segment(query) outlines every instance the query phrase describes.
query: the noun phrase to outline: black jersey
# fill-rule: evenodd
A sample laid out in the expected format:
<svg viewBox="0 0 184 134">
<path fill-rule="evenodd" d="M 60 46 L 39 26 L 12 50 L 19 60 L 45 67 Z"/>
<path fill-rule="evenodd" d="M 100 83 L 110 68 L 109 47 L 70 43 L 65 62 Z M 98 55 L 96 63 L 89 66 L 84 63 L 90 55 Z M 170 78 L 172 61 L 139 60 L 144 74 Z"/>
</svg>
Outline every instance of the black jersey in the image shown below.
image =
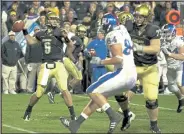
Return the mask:
<svg viewBox="0 0 184 134">
<path fill-rule="evenodd" d="M 139 44 L 139 45 L 148 46 L 150 45 L 150 40 L 153 39 L 160 39 L 160 37 L 158 33 L 159 27 L 152 24 L 149 24 L 144 27 L 142 27 L 142 29 L 137 27 L 136 24 L 132 23 L 129 21 L 130 22 L 125 25 L 126 26 L 129 33 L 133 42 Z M 142 52 L 134 52 L 134 58 L 136 66 L 151 65 L 156 64 L 157 62 L 157 55 L 155 54 L 149 54 Z"/>
<path fill-rule="evenodd" d="M 42 51 L 42 62 L 44 62 L 60 60 L 62 61 L 64 54 L 63 50 L 63 46 L 61 30 L 58 28 L 56 28 L 54 29 L 49 32 L 49 29 L 45 30 L 46 31 L 41 31 L 37 33 L 35 34 L 37 35 L 35 35 L 38 40 L 41 41 Z"/>
</svg>

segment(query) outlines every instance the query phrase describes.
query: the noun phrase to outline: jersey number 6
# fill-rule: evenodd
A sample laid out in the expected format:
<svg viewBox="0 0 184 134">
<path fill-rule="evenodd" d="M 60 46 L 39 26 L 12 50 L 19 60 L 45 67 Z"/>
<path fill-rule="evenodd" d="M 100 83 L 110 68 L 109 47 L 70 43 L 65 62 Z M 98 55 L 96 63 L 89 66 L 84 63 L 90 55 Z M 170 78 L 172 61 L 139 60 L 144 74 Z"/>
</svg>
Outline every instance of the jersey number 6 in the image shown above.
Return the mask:
<svg viewBox="0 0 184 134">
<path fill-rule="evenodd" d="M 49 54 L 51 51 L 51 43 L 49 42 L 45 42 L 44 45 L 44 50 L 45 54 Z"/>
<path fill-rule="evenodd" d="M 132 49 L 132 45 L 131 47 L 129 40 L 125 39 L 124 41 L 124 45 L 125 47 L 123 53 L 123 54 L 128 55 L 129 55 Z"/>
</svg>

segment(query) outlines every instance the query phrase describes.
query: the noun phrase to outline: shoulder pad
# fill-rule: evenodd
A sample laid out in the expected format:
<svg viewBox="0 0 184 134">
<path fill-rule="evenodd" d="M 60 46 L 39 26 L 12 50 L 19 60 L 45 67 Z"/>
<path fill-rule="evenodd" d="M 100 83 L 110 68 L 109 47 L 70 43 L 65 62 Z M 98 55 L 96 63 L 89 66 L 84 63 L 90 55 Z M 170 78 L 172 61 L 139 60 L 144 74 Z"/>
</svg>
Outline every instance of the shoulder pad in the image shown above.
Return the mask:
<svg viewBox="0 0 184 134">
<path fill-rule="evenodd" d="M 122 39 L 121 38 L 120 36 L 122 35 L 118 34 L 117 30 L 115 30 L 110 32 L 106 35 L 105 41 L 107 45 L 111 45 L 115 44 L 120 43 Z"/>
<path fill-rule="evenodd" d="M 159 39 L 160 38 L 159 31 L 160 28 L 157 26 L 152 24 L 148 24 L 146 28 L 146 32 L 147 30 L 146 34 L 148 38 L 153 39 Z"/>
<path fill-rule="evenodd" d="M 54 31 L 54 36 L 59 37 L 61 37 L 62 33 L 61 35 L 61 30 L 59 28 L 55 28 Z"/>
<path fill-rule="evenodd" d="M 132 31 L 133 29 L 133 22 L 131 20 L 127 20 L 125 23 L 125 26 L 128 32 Z"/>
</svg>

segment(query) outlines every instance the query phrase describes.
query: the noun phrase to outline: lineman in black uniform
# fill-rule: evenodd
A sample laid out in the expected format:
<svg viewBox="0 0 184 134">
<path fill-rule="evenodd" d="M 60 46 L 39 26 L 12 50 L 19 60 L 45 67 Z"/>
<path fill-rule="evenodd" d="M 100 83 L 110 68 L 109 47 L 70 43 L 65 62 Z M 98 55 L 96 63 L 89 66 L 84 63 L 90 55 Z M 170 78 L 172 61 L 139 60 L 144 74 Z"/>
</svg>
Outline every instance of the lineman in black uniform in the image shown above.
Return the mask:
<svg viewBox="0 0 184 134">
<path fill-rule="evenodd" d="M 157 65 L 156 67 L 157 61 L 157 54 L 160 50 L 160 38 L 158 33 L 159 27 L 156 26 L 152 24 L 149 24 L 150 18 L 152 17 L 151 14 L 149 7 L 146 5 L 141 5 L 137 7 L 136 7 L 134 16 L 135 20 L 135 23 L 130 22 L 125 24 L 131 36 L 132 40 L 134 44 L 134 57 L 138 75 L 138 79 L 140 80 L 141 84 L 143 87 L 144 96 L 146 100 L 146 106 L 147 110 L 150 120 L 150 130 L 154 133 L 160 133 L 160 129 L 159 129 L 157 124 L 158 112 L 158 93 L 159 79 Z M 130 125 L 129 118 L 131 118 L 132 117 L 127 117 L 126 122 L 125 123 L 125 118 L 122 126 L 123 130 L 127 129 Z M 130 97 L 129 100 L 131 99 Z"/>
<path fill-rule="evenodd" d="M 29 45 L 36 44 L 40 41 L 42 46 L 43 53 L 42 54 L 42 63 L 40 67 L 40 70 L 38 75 L 37 86 L 36 92 L 31 96 L 29 104 L 25 112 L 23 119 L 25 120 L 29 120 L 32 110 L 33 107 L 41 97 L 43 95 L 49 79 L 53 77 L 55 77 L 59 88 L 61 90 L 65 102 L 68 107 L 71 117 L 72 120 L 74 120 L 76 116 L 75 115 L 72 99 L 70 92 L 68 90 L 67 84 L 68 74 L 63 64 L 63 58 L 64 54 L 63 49 L 63 41 L 65 41 L 67 45 L 68 49 L 67 53 L 70 53 L 70 46 L 72 45 L 72 41 L 69 40 L 66 33 L 67 32 L 61 31 L 61 29 L 57 27 L 58 25 L 58 18 L 55 13 L 51 12 L 47 14 L 48 20 L 48 27 L 46 30 L 38 32 L 35 36 L 36 38 L 30 36 L 25 28 L 23 31 L 23 33 Z"/>
</svg>

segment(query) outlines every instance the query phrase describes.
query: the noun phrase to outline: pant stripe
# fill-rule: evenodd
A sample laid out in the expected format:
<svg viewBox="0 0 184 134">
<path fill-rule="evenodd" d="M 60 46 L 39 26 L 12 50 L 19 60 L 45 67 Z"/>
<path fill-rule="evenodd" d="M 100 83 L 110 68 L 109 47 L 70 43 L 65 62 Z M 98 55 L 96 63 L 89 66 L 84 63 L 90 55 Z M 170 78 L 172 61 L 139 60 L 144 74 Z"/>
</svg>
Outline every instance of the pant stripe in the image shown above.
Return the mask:
<svg viewBox="0 0 184 134">
<path fill-rule="evenodd" d="M 183 66 L 182 79 L 182 86 L 184 86 L 184 63 L 183 61 Z"/>
<path fill-rule="evenodd" d="M 101 77 L 101 78 L 90 86 L 88 87 L 87 92 L 88 93 L 94 92 L 92 91 L 94 90 L 102 84 L 111 79 L 118 75 L 121 71 L 121 69 L 118 70 L 114 72 Z"/>
</svg>

